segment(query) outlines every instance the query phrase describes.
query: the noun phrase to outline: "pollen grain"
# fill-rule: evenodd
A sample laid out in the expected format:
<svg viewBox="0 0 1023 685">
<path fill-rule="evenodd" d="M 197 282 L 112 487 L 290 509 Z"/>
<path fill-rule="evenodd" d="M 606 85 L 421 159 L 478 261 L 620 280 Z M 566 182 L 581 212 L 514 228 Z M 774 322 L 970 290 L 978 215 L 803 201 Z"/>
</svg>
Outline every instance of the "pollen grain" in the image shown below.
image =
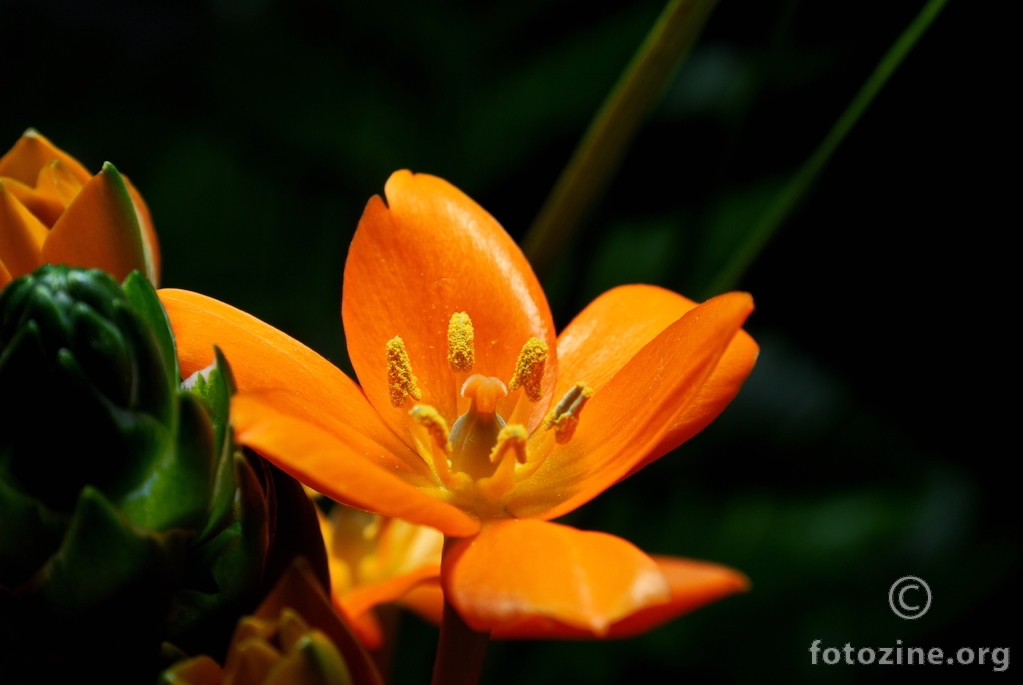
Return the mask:
<svg viewBox="0 0 1023 685">
<path fill-rule="evenodd" d="M 475 362 L 474 331 L 471 320 L 465 311 L 453 314 L 449 322 L 447 335 L 448 343 L 448 360 L 450 368 L 456 372 L 466 373 L 472 371 Z"/>
<path fill-rule="evenodd" d="M 548 344 L 535 337 L 531 337 L 523 346 L 518 357 L 514 374 L 508 385 L 509 391 L 514 391 L 522 387 L 527 398 L 533 402 L 539 401 L 543 396 L 542 385 L 546 361 L 548 356 Z"/>
<path fill-rule="evenodd" d="M 411 364 L 402 337 L 396 336 L 386 343 L 388 379 L 390 398 L 391 404 L 396 407 L 404 406 L 406 396 L 418 401 L 422 396 L 421 392 L 417 386 L 417 378 L 412 374 Z"/>
</svg>

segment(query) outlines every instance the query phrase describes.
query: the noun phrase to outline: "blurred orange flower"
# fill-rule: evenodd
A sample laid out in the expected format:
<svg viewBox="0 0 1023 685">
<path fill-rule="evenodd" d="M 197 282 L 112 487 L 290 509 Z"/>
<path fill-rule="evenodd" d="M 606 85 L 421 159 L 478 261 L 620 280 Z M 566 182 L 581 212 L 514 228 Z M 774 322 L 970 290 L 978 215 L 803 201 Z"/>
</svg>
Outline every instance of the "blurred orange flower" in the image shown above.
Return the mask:
<svg viewBox="0 0 1023 685">
<path fill-rule="evenodd" d="M 368 656 L 348 628 L 334 611 L 327 597 L 304 560 L 293 562 L 253 615 L 241 618 L 234 632 L 223 667 L 209 656 L 204 655 L 181 661 L 163 673 L 160 680 L 163 685 L 382 685 L 382 680 Z"/>
<path fill-rule="evenodd" d="M 443 599 L 438 592 L 435 597 L 417 601 L 419 585 L 439 577 L 444 535 L 434 529 L 366 512 L 337 504 L 328 515 L 320 512 L 320 523 L 328 558 L 334 604 L 353 628 L 361 641 L 367 648 L 375 650 L 382 646 L 385 635 L 372 609 L 376 606 L 394 602 L 413 610 L 434 622 L 438 622 Z"/>
<path fill-rule="evenodd" d="M 326 360 L 282 332 L 230 306 L 194 293 L 166 289 L 160 293 L 173 324 L 184 374 L 203 367 L 215 342 L 232 361 L 240 392 L 231 408 L 238 439 L 319 492 L 350 506 L 434 527 L 448 537 L 439 576 L 445 599 L 471 629 L 500 636 L 606 636 L 637 633 L 705 603 L 746 588 L 743 574 L 712 564 L 650 557 L 621 538 L 547 522 L 579 507 L 610 486 L 668 452 L 708 425 L 736 394 L 755 363 L 759 347 L 741 328 L 754 306 L 748 293 L 728 293 L 699 305 L 667 290 L 648 286 L 619 286 L 596 299 L 557 336 L 543 291 L 523 254 L 495 220 L 462 192 L 439 178 L 400 170 L 385 185 L 386 201 L 375 195 L 364 210 L 345 265 L 342 314 L 350 354 L 361 388 Z"/>
<path fill-rule="evenodd" d="M 129 180 L 108 163 L 94 177 L 77 161 L 30 128 L 0 160 L 0 289 L 12 279 L 28 273 L 44 263 L 62 263 L 79 267 L 103 269 L 120 281 L 134 270 L 142 271 L 155 286 L 159 281 L 160 257 L 157 239 L 147 205 Z"/>
</svg>

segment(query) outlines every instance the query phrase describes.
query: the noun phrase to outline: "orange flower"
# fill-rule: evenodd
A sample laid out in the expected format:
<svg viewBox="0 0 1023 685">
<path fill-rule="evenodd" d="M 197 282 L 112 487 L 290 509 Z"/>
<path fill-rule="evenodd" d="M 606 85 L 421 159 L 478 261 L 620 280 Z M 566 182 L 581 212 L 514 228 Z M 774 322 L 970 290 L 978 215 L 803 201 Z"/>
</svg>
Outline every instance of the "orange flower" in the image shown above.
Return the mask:
<svg viewBox="0 0 1023 685">
<path fill-rule="evenodd" d="M 94 177 L 77 161 L 30 128 L 0 160 L 0 289 L 12 279 L 28 273 L 44 263 L 63 263 L 73 266 L 104 269 L 119 281 L 135 270 L 143 271 L 154 285 L 159 281 L 160 259 L 158 243 L 147 206 L 134 186 L 108 162 Z"/>
<path fill-rule="evenodd" d="M 159 682 L 171 685 L 383 685 L 375 667 L 350 630 L 336 614 L 308 565 L 301 559 L 292 564 L 254 613 L 239 620 L 230 644 L 224 666 L 209 656 L 203 655 L 179 662 L 162 674 Z"/>
<path fill-rule="evenodd" d="M 197 294 L 169 289 L 160 293 L 175 330 L 184 374 L 207 365 L 212 343 L 221 345 L 233 365 L 240 390 L 231 411 L 238 439 L 318 491 L 351 506 L 438 528 L 447 538 L 440 579 L 446 600 L 472 630 L 508 636 L 605 636 L 640 632 L 693 608 L 747 587 L 741 573 L 710 564 L 650 557 L 621 538 L 547 522 L 582 505 L 607 488 L 681 444 L 711 422 L 734 397 L 755 363 L 758 346 L 740 327 L 754 308 L 749 294 L 731 292 L 698 305 L 672 292 L 649 286 L 620 286 L 595 299 L 558 337 L 542 289 L 521 251 L 493 218 L 460 191 L 439 178 L 400 171 L 385 186 L 386 199 L 371 198 L 354 236 L 345 267 L 342 312 L 350 357 L 361 382 L 361 388 L 323 358 L 281 332 L 236 309 Z"/>
<path fill-rule="evenodd" d="M 328 557 L 334 603 L 367 648 L 376 650 L 383 645 L 383 631 L 372 610 L 376 606 L 395 601 L 436 622 L 440 614 L 435 603 L 425 608 L 415 600 L 419 593 L 412 594 L 421 584 L 439 577 L 443 539 L 442 534 L 434 529 L 338 505 L 327 515 L 320 512 L 320 524 Z"/>
</svg>

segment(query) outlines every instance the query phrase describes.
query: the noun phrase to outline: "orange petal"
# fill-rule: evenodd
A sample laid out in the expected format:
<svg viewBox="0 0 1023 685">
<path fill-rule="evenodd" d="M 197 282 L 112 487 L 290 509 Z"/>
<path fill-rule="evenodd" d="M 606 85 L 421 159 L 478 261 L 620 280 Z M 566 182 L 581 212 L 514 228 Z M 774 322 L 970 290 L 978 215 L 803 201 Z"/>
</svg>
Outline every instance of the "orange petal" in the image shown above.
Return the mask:
<svg viewBox="0 0 1023 685">
<path fill-rule="evenodd" d="M 700 388 L 696 396 L 675 418 L 671 428 L 662 438 L 657 447 L 640 462 L 633 467 L 625 477 L 634 473 L 678 447 L 708 426 L 728 405 L 738 393 L 743 383 L 752 371 L 759 354 L 759 347 L 749 335 L 741 330 L 733 339 L 710 376 Z"/>
<path fill-rule="evenodd" d="M 238 442 L 253 449 L 301 482 L 338 501 L 357 508 L 433 527 L 451 536 L 473 535 L 479 528 L 478 521 L 457 508 L 408 483 L 373 461 L 370 452 L 381 449 L 368 439 L 353 433 L 342 438 L 329 433 L 313 423 L 282 413 L 276 406 L 278 393 L 241 393 L 232 400 L 231 417 Z"/>
<path fill-rule="evenodd" d="M 59 211 L 56 215 L 48 216 L 39 215 L 42 220 L 52 227 L 63 212 L 70 205 L 81 190 L 83 185 L 67 166 L 59 160 L 54 160 L 40 170 L 35 189 L 39 195 L 54 205 L 51 211 L 59 207 Z"/>
<path fill-rule="evenodd" d="M 648 285 L 626 285 L 607 291 L 592 302 L 563 330 L 558 339 L 559 376 L 555 397 L 560 398 L 576 382 L 583 381 L 595 391 L 601 389 L 633 356 L 669 326 L 698 304 L 670 290 Z M 745 331 L 740 331 L 732 340 L 711 375 L 701 387 L 697 395 L 674 421 L 672 428 L 658 447 L 630 472 L 634 472 L 685 442 L 707 426 L 734 398 L 756 362 L 759 347 Z"/>
<path fill-rule="evenodd" d="M 565 327 L 558 337 L 559 374 L 555 397 L 559 398 L 577 382 L 584 382 L 595 391 L 601 388 L 644 346 L 671 324 L 695 307 L 696 303 L 673 292 L 659 287 L 647 285 L 627 285 L 614 288 L 597 297 Z"/>
<path fill-rule="evenodd" d="M 560 398 L 576 383 L 582 381 L 595 391 L 600 389 L 636 354 L 666 328 L 699 304 L 670 290 L 648 285 L 628 285 L 616 287 L 602 294 L 587 306 L 558 336 L 559 375 L 555 397 Z M 756 350 L 755 342 L 743 331 L 735 338 L 729 347 L 744 348 L 736 357 L 748 358 L 750 350 Z M 721 363 L 728 357 L 727 352 Z"/>
<path fill-rule="evenodd" d="M 31 272 L 42 263 L 42 249 L 48 233 L 46 227 L 8 190 L 7 182 L 0 181 L 0 259 L 11 277 L 15 278 Z"/>
<path fill-rule="evenodd" d="M 341 605 L 335 600 L 335 609 L 339 611 L 360 642 L 367 650 L 374 651 L 378 649 L 383 645 L 384 639 L 383 628 L 374 613 L 370 611 L 357 615 L 352 615 Z"/>
<path fill-rule="evenodd" d="M 374 583 L 359 585 L 339 599 L 341 605 L 348 614 L 358 616 L 370 610 L 377 605 L 389 603 L 401 598 L 422 582 L 439 577 L 440 573 L 440 564 L 428 564 L 399 575 L 393 576 Z"/>
<path fill-rule="evenodd" d="M 160 280 L 162 265 L 158 237 L 155 231 L 150 210 L 139 192 L 126 176 L 122 176 L 123 180 L 131 198 L 142 233 L 143 243 L 147 265 L 150 270 L 152 283 L 157 286 Z"/>
<path fill-rule="evenodd" d="M 0 261 L 0 289 L 7 285 L 12 279 L 10 274 L 6 268 L 2 261 Z"/>
<path fill-rule="evenodd" d="M 0 176 L 10 177 L 30 186 L 34 185 L 41 169 L 55 159 L 63 163 L 80 183 L 84 184 L 91 178 L 91 174 L 75 159 L 52 144 L 49 140 L 33 129 L 28 129 L 12 148 L 0 160 Z"/>
<path fill-rule="evenodd" d="M 444 538 L 439 532 L 428 527 L 414 525 L 399 519 L 389 519 L 377 539 L 375 552 L 376 560 L 376 572 L 381 577 L 399 575 L 411 572 L 421 567 L 430 566 L 439 573 Z"/>
<path fill-rule="evenodd" d="M 119 173 L 111 164 L 106 163 L 102 171 L 85 184 L 74 200 L 53 226 L 43 246 L 42 257 L 47 263 L 62 263 L 74 266 L 103 269 L 120 281 L 137 269 L 152 279 L 151 270 L 147 269 L 141 231 L 130 196 Z"/>
<path fill-rule="evenodd" d="M 59 198 L 54 196 L 52 187 L 34 188 L 10 178 L 4 178 L 0 181 L 13 196 L 17 198 L 19 202 L 48 228 L 52 226 L 63 212 L 66 205 L 61 202 Z M 41 174 L 45 173 L 46 167 Z"/>
<path fill-rule="evenodd" d="M 337 648 L 351 674 L 354 683 L 365 684 L 382 684 L 382 680 L 370 658 L 350 630 L 341 620 L 307 564 L 299 562 L 292 565 L 261 604 L 253 616 L 259 619 L 277 621 L 285 607 L 294 610 L 308 625 L 323 632 Z"/>
<path fill-rule="evenodd" d="M 607 638 L 621 638 L 632 637 L 647 632 L 696 609 L 735 593 L 749 590 L 749 581 L 742 573 L 726 567 L 711 563 L 678 558 L 652 556 L 672 588 L 669 602 L 652 605 L 641 609 L 615 622 L 608 631 Z M 505 625 L 494 630 L 491 637 L 495 639 L 592 639 L 594 634 L 545 617 L 533 617 L 515 624 Z"/>
<path fill-rule="evenodd" d="M 655 562 L 636 547 L 622 539 L 602 533 L 581 531 L 566 526 L 535 520 L 510 519 L 488 525 L 474 538 L 457 541 L 445 554 L 442 570 L 442 583 L 445 597 L 469 626 L 478 631 L 488 632 L 534 617 L 544 617 L 599 635 L 606 635 L 611 625 L 643 608 L 668 601 L 671 596 L 670 586 Z"/>
<path fill-rule="evenodd" d="M 423 397 L 420 401 L 436 408 L 450 423 L 458 416 L 458 392 L 466 374 L 454 374 L 447 361 L 448 325 L 453 313 L 467 312 L 475 330 L 476 351 L 473 372 L 510 381 L 521 348 L 531 336 L 546 341 L 550 350 L 543 385 L 543 398 L 533 406 L 530 422 L 533 427 L 540 421 L 550 401 L 556 375 L 554 324 L 543 291 L 523 254 L 497 221 L 458 189 L 437 177 L 401 171 L 392 174 L 385 187 L 387 204 L 377 195 L 368 202 L 354 236 L 345 266 L 342 313 L 350 357 L 367 396 L 388 423 L 409 442 L 407 407 L 394 408 L 390 403 L 385 344 L 396 335 L 402 337 Z M 522 392 L 515 392 L 498 404 L 498 412 L 507 417 Z"/>
<path fill-rule="evenodd" d="M 583 413 L 574 437 L 569 443 L 555 447 L 533 476 L 518 484 L 508 503 L 509 512 L 518 517 L 537 516 L 552 518 L 562 515 L 585 503 L 624 476 L 654 450 L 672 427 L 676 418 L 699 396 L 699 392 L 753 308 L 752 298 L 746 293 L 728 293 L 714 298 L 691 310 L 664 330 L 638 352 L 592 397 Z"/>
<path fill-rule="evenodd" d="M 412 611 L 425 620 L 436 625 L 440 625 L 443 613 L 444 600 L 443 591 L 438 578 L 424 582 L 411 589 L 405 596 L 397 600 L 398 604 Z"/>
<path fill-rule="evenodd" d="M 412 452 L 381 420 L 356 384 L 334 365 L 298 341 L 247 313 L 211 298 L 184 290 L 161 289 L 159 295 L 172 324 L 183 378 L 211 364 L 214 344 L 220 347 L 228 360 L 240 392 L 287 390 L 289 394 L 278 399 L 288 407 L 278 406 L 278 410 L 315 423 L 336 435 L 358 434 L 382 449 L 375 455 L 405 475 L 417 474 L 425 484 L 432 474 L 419 455 Z"/>
</svg>

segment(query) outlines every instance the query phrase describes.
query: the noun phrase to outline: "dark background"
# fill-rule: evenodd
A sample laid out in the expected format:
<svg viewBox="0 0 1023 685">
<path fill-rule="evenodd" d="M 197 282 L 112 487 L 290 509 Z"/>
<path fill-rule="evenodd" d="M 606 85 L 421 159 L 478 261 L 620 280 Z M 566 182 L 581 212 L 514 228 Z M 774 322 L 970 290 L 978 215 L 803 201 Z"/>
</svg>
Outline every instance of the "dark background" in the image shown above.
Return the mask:
<svg viewBox="0 0 1023 685">
<path fill-rule="evenodd" d="M 811 193 L 741 280 L 759 305 L 748 327 L 763 347 L 759 363 L 737 400 L 714 425 L 681 449 L 568 517 L 572 525 L 615 532 L 649 551 L 720 561 L 749 573 L 754 590 L 692 614 L 638 639 L 606 643 L 501 643 L 491 646 L 484 683 L 610 683 L 651 675 L 655 682 L 780 682 L 987 679 L 990 666 L 810 666 L 809 644 L 866 646 L 1013 647 L 1018 609 L 1017 352 L 1009 331 L 1019 308 L 1008 301 L 1015 264 L 1005 238 L 1019 223 L 1006 217 L 1013 180 L 1000 165 L 1014 159 L 996 94 L 1016 86 L 999 59 L 981 5 L 953 0 L 838 151 Z M 164 285 L 198 290 L 247 310 L 297 337 L 349 370 L 340 322 L 340 279 L 345 251 L 365 202 L 398 167 L 434 173 L 462 187 L 520 239 L 590 119 L 662 7 L 656 0 L 601 6 L 575 0 L 423 3 L 242 0 L 89 3 L 0 0 L 0 41 L 5 59 L 0 104 L 0 147 L 32 125 L 95 171 L 107 159 L 132 178 L 149 203 L 163 247 Z M 923 1 L 882 0 L 854 3 L 721 0 L 697 48 L 673 82 L 579 237 L 545 281 L 559 328 L 601 291 L 624 282 L 653 282 L 699 297 L 783 182 L 811 152 Z M 403 625 L 395 683 L 425 683 L 432 661 L 435 631 L 410 617 Z M 925 578 L 935 594 L 930 613 L 911 623 L 892 615 L 886 598 L 891 583 L 907 573 Z"/>
</svg>

